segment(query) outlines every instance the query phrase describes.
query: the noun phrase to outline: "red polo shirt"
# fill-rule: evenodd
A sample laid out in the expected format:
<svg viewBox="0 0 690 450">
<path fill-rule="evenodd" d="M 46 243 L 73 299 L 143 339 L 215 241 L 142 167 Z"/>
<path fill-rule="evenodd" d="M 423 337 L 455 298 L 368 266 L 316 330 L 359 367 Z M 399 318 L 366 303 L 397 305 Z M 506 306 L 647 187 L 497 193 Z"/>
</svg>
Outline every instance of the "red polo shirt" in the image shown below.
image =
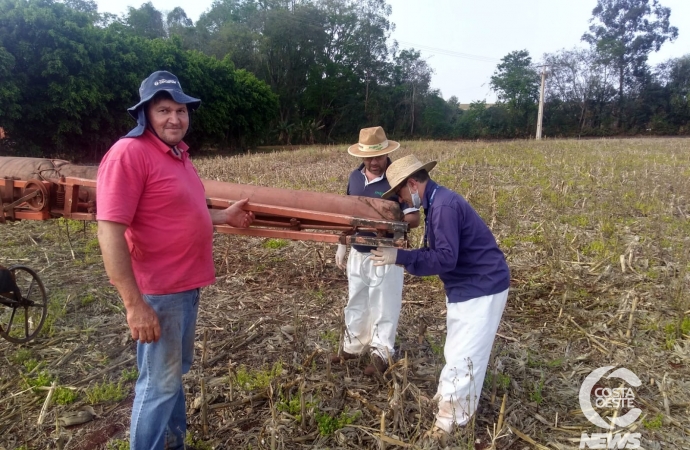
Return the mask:
<svg viewBox="0 0 690 450">
<path fill-rule="evenodd" d="M 204 187 L 188 156 L 187 147 L 183 142 L 177 146 L 182 152 L 181 160 L 174 156 L 168 146 L 147 130 L 142 136 L 135 138 L 124 138 L 115 143 L 103 158 L 98 171 L 97 184 L 97 219 L 120 223 L 128 226 L 125 236 L 129 247 L 134 274 L 140 290 L 145 294 L 171 294 L 212 284 L 215 280 L 215 271 L 212 252 L 213 227 L 205 199 Z"/>
</svg>

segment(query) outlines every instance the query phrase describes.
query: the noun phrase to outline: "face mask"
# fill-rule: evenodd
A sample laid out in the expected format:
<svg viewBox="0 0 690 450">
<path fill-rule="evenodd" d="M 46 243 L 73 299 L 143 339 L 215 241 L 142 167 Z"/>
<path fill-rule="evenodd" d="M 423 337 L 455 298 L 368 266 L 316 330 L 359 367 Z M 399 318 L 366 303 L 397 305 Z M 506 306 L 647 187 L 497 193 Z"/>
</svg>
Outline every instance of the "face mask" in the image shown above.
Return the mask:
<svg viewBox="0 0 690 450">
<path fill-rule="evenodd" d="M 410 193 L 411 198 L 413 203 L 413 207 L 416 208 L 420 208 L 422 203 L 418 192 L 412 193 L 412 192 L 408 185 L 408 190 Z"/>
</svg>

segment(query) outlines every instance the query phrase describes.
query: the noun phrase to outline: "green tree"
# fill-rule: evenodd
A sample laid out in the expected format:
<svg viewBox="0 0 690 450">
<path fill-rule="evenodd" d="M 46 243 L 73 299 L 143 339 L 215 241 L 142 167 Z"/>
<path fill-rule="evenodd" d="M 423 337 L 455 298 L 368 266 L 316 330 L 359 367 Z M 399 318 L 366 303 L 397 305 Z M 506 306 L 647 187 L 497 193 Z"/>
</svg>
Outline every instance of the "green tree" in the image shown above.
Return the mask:
<svg viewBox="0 0 690 450">
<path fill-rule="evenodd" d="M 409 128 L 409 136 L 414 135 L 416 123 L 424 105 L 419 100 L 428 94 L 433 70 L 422 57 L 419 51 L 412 49 L 405 49 L 395 56 L 394 77 L 394 84 L 399 87 L 399 92 L 404 92 L 404 98 L 401 104 L 406 106 L 403 115 L 403 121 L 405 128 Z"/>
<path fill-rule="evenodd" d="M 183 27 L 190 27 L 194 25 L 191 19 L 189 19 L 185 11 L 180 7 L 176 7 L 171 11 L 167 14 L 166 21 L 168 27 L 178 26 Z"/>
<path fill-rule="evenodd" d="M 216 0 L 208 11 L 202 14 L 196 24 L 196 33 L 199 37 L 198 41 L 204 43 L 198 49 L 219 59 L 229 55 L 237 68 L 243 68 L 258 74 L 261 63 L 257 50 L 261 41 L 264 18 L 259 13 L 258 9 L 259 5 L 253 0 Z"/>
<path fill-rule="evenodd" d="M 133 34 L 148 39 L 163 38 L 167 36 L 164 25 L 162 13 L 155 8 L 151 2 L 143 3 L 140 8 L 128 7 L 128 13 L 125 19 L 125 23 Z"/>
<path fill-rule="evenodd" d="M 221 147 L 244 147 L 262 139 L 277 114 L 277 99 L 268 86 L 249 73 L 236 70 L 229 59 L 219 60 L 198 52 L 183 50 L 181 38 L 173 35 L 170 39 L 147 39 L 128 32 L 126 24 L 116 20 L 106 28 L 95 27 L 90 15 L 51 0 L 0 0 L 0 124 L 8 133 L 14 146 L 29 154 L 50 156 L 59 155 L 73 159 L 98 160 L 114 141 L 127 132 L 135 124 L 125 110 L 138 101 L 138 88 L 142 79 L 155 70 L 169 70 L 178 75 L 186 90 L 202 99 L 202 107 L 194 116 L 194 131 L 189 137 L 196 148 L 205 143 L 215 144 Z"/>
<path fill-rule="evenodd" d="M 619 111 L 623 108 L 624 90 L 626 83 L 631 84 L 630 76 L 642 76 L 645 72 L 647 57 L 651 51 L 658 51 L 664 42 L 676 40 L 678 29 L 670 25 L 670 8 L 661 6 L 658 0 L 598 0 L 590 21 L 589 33 L 583 35 L 582 40 L 595 47 L 604 60 L 614 65 L 618 74 L 618 91 Z M 620 113 L 616 120 L 620 124 Z"/>
<path fill-rule="evenodd" d="M 298 119 L 300 98 L 303 93 L 313 67 L 318 64 L 318 55 L 325 45 L 326 37 L 324 30 L 324 19 L 322 13 L 309 5 L 296 5 L 294 10 L 279 9 L 267 11 L 263 44 L 263 77 L 281 99 L 280 116 L 282 120 Z"/>
<path fill-rule="evenodd" d="M 454 134 L 459 137 L 467 139 L 476 139 L 485 136 L 488 131 L 486 127 L 487 112 L 487 106 L 485 101 L 472 102 L 467 111 L 463 111 L 459 116 L 455 127 Z"/>
<path fill-rule="evenodd" d="M 548 134 L 568 135 L 581 134 L 590 134 L 592 130 L 601 124 L 602 115 L 606 112 L 616 93 L 615 84 L 615 70 L 609 65 L 600 59 L 596 51 L 592 49 L 575 48 L 571 50 L 562 50 L 552 54 L 544 54 L 544 63 L 548 66 L 549 72 L 546 84 L 549 114 L 545 121 L 545 130 L 559 122 L 558 128 L 549 130 Z M 553 115 L 563 115 L 559 118 Z"/>
<path fill-rule="evenodd" d="M 93 22 L 99 20 L 100 16 L 99 16 L 97 3 L 93 0 L 61 0 L 61 2 L 73 10 L 81 12 L 86 14 L 90 17 Z"/>
<path fill-rule="evenodd" d="M 665 111 L 667 115 L 665 119 L 668 125 L 672 127 L 673 131 L 680 134 L 690 134 L 690 53 L 682 57 L 672 59 L 663 63 L 658 66 L 656 76 L 660 84 L 664 86 L 664 95 L 668 103 L 665 107 Z"/>
<path fill-rule="evenodd" d="M 452 132 L 452 127 L 459 110 L 456 99 L 452 102 L 453 96 L 450 101 L 445 101 L 438 90 L 433 90 L 424 98 L 424 108 L 422 118 L 422 129 L 425 135 L 432 138 L 440 138 L 449 137 Z"/>
<path fill-rule="evenodd" d="M 4 48 L 0 46 L 0 105 L 3 105 L 0 109 L 0 126 L 4 127 L 7 131 L 12 131 L 6 126 L 11 122 L 13 122 L 21 117 L 20 115 L 21 109 L 20 100 L 21 96 L 19 87 L 17 86 L 14 69 L 15 69 L 15 57 Z"/>
<path fill-rule="evenodd" d="M 682 134 L 690 134 L 690 54 L 677 59 L 671 64 L 670 71 L 670 78 L 667 84 L 670 94 L 671 115 L 676 125 L 681 128 Z"/>
<path fill-rule="evenodd" d="M 8 52 L 14 61 L 10 82 L 0 90 L 9 89 L 12 107 L 6 110 L 4 103 L 2 108 L 3 126 L 14 139 L 23 144 L 40 148 L 55 148 L 62 151 L 75 147 L 87 147 L 93 144 L 99 125 L 99 118 L 105 113 L 104 106 L 110 95 L 104 82 L 106 75 L 100 31 L 94 27 L 89 15 L 50 0 L 1 0 L 0 5 L 0 48 L 4 48 L 3 58 L 6 68 L 13 60 L 7 57 Z"/>
<path fill-rule="evenodd" d="M 497 95 L 498 101 L 505 104 L 511 113 L 513 126 L 516 134 L 525 136 L 531 134 L 531 126 L 534 124 L 539 92 L 540 76 L 533 66 L 531 57 L 526 49 L 519 51 L 514 51 L 503 57 L 491 79 L 490 85 Z"/>
<path fill-rule="evenodd" d="M 368 110 L 369 103 L 373 89 L 386 78 L 385 72 L 390 68 L 387 62 L 389 54 L 387 43 L 391 30 L 391 24 L 388 18 L 391 13 L 391 7 L 383 0 L 367 0 L 354 3 L 353 12 L 357 18 L 351 34 L 345 37 L 349 40 L 346 45 L 348 66 L 359 79 L 364 88 L 364 112 Z"/>
</svg>

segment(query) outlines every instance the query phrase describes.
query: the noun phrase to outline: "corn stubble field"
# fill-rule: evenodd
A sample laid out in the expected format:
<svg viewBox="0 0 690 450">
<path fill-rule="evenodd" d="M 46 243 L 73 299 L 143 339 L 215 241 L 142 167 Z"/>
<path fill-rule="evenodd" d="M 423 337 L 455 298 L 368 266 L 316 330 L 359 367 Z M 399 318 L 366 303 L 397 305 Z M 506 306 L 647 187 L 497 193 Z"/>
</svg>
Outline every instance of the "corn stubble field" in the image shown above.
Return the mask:
<svg viewBox="0 0 690 450">
<path fill-rule="evenodd" d="M 490 226 L 508 259 L 512 274 L 511 290 L 474 423 L 452 435 L 451 448 L 578 448 L 581 435 L 604 432 L 584 418 L 578 400 L 579 387 L 592 369 L 615 364 L 633 370 L 643 383 L 635 389 L 635 405 L 644 413 L 627 431 L 641 434 L 642 449 L 690 448 L 690 304 L 688 288 L 690 140 L 678 139 L 630 139 L 624 140 L 485 142 L 404 142 L 395 159 L 412 152 L 423 160 L 438 159 L 432 178 L 464 195 Z M 443 361 L 445 314 L 443 287 L 437 278 L 406 275 L 396 363 L 384 376 L 370 380 L 362 375 L 367 359 L 331 366 L 327 357 L 342 341 L 342 311 L 347 299 L 347 277 L 334 264 L 335 247 L 327 244 L 215 235 L 216 284 L 204 290 L 197 332 L 197 353 L 193 369 L 185 378 L 191 444 L 208 449 L 440 448 L 436 442 L 423 439 L 435 416 L 432 402 Z M 0 448 L 125 449 L 136 371 L 132 344 L 119 298 L 104 274 L 94 223 L 55 221 L 0 224 L 0 265 L 25 264 L 39 270 L 50 296 L 50 315 L 41 337 L 25 346 L 0 341 Z M 233 182 L 327 192 L 343 193 L 349 173 L 358 162 L 341 147 L 316 147 L 235 157 L 196 157 L 201 177 Z M 39 416 L 52 383 L 55 390 L 38 426 Z M 416 247 L 423 232 L 415 229 L 409 242 Z M 78 416 L 87 423 L 68 426 Z"/>
</svg>

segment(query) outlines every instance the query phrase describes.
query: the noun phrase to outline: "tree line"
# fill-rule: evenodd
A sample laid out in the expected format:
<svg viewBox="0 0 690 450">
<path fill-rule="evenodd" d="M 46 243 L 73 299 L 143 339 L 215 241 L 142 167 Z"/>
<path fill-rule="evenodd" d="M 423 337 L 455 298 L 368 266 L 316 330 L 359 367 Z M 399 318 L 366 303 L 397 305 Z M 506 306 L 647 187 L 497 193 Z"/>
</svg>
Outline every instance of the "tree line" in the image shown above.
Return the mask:
<svg viewBox="0 0 690 450">
<path fill-rule="evenodd" d="M 217 0 L 194 23 L 180 6 L 162 13 L 147 2 L 120 16 L 99 12 L 93 0 L 0 0 L 0 125 L 9 137 L 0 142 L 6 150 L 28 154 L 59 154 L 96 159 L 134 124 L 124 110 L 138 101 L 137 88 L 144 77 L 156 69 L 170 70 L 178 76 L 186 91 L 202 99 L 202 106 L 192 119 L 191 145 L 240 150 L 258 144 L 349 143 L 363 126 L 382 125 L 393 137 L 446 139 L 513 138 L 533 136 L 536 123 L 541 67 L 546 64 L 548 75 L 543 129 L 546 136 L 594 136 L 632 134 L 688 134 L 690 121 L 690 55 L 650 68 L 646 56 L 677 36 L 678 30 L 670 24 L 670 11 L 655 0 L 599 0 L 583 39 L 590 47 L 556 52 L 535 63 L 526 49 L 508 53 L 497 66 L 490 83 L 499 100 L 492 107 L 477 101 L 464 111 L 456 97 L 445 100 L 440 92 L 429 87 L 433 70 L 415 49 L 401 49 L 391 37 L 390 6 L 383 0 Z"/>
</svg>

